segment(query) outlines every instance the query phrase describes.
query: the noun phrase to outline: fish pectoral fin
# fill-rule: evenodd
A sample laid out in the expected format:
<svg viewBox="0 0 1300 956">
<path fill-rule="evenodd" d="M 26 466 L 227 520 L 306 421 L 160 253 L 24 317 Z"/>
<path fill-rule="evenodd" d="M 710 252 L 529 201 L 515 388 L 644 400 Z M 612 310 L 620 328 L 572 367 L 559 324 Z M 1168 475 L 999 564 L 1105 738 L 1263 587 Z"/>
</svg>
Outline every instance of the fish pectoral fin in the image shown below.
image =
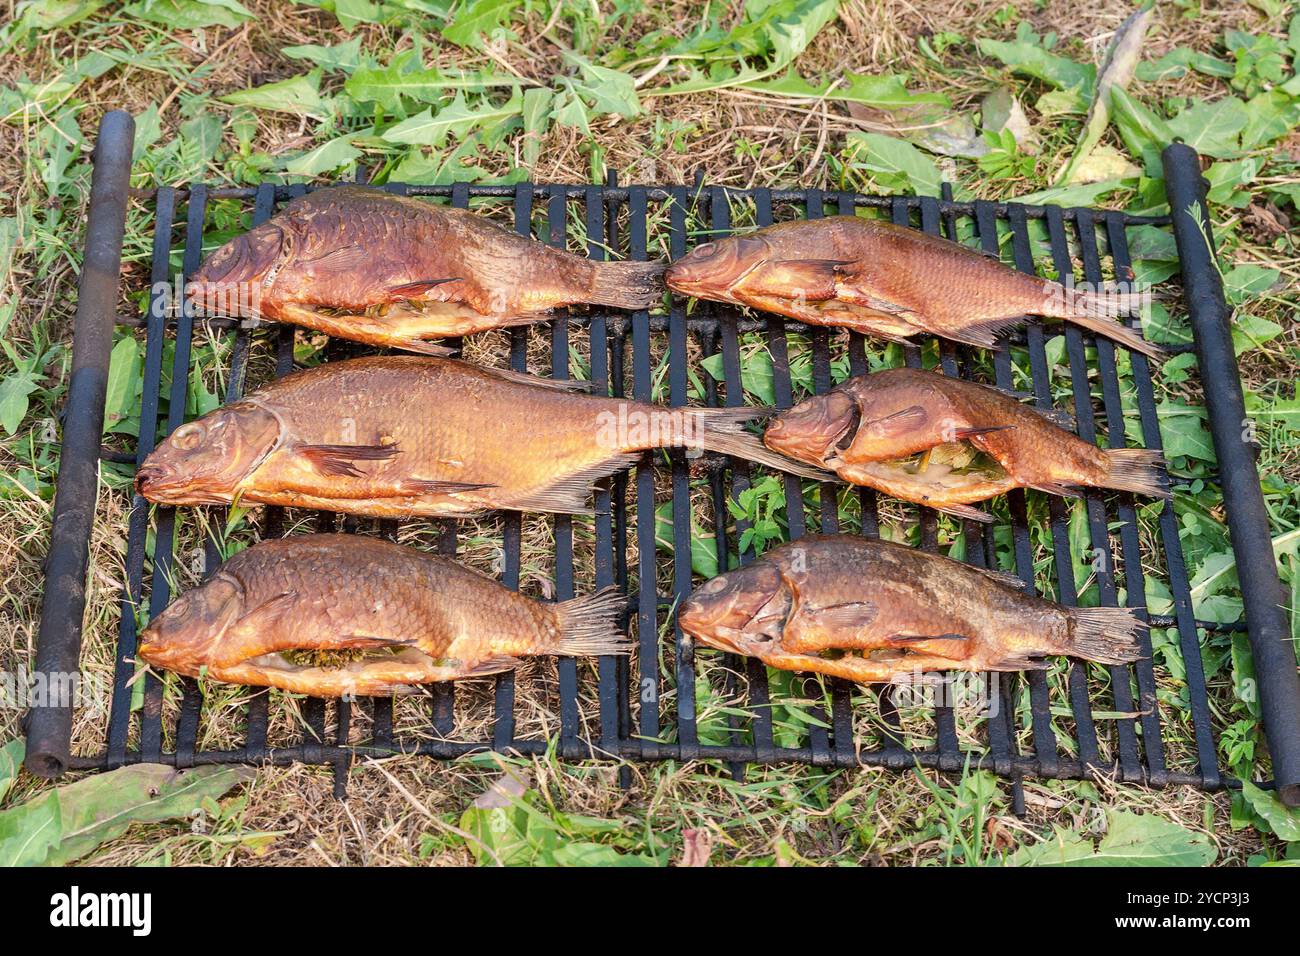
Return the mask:
<svg viewBox="0 0 1300 956">
<path fill-rule="evenodd" d="M 976 426 L 958 429 L 953 432 L 954 438 L 960 440 L 968 440 L 996 432 L 1015 429 L 1015 425 L 1000 425 L 996 426 Z"/>
<path fill-rule="evenodd" d="M 592 386 L 592 382 L 572 379 L 560 379 L 548 378 L 518 371 L 492 368 L 483 368 L 482 370 L 505 380 L 533 386 L 571 392 L 590 393 Z"/>
<path fill-rule="evenodd" d="M 390 461 L 401 452 L 396 443 L 379 445 L 308 444 L 296 446 L 296 452 L 304 458 L 318 471 L 326 475 L 338 477 L 361 477 L 363 473 L 355 466 L 358 461 Z"/>
<path fill-rule="evenodd" d="M 591 514 L 592 510 L 588 505 L 595 482 L 625 470 L 638 462 L 642 456 L 641 452 L 616 454 L 576 473 L 560 479 L 544 487 L 500 503 L 498 507 L 523 511 L 537 511 L 567 514 Z"/>
<path fill-rule="evenodd" d="M 1080 488 L 1058 482 L 1043 481 L 1032 484 L 1028 486 L 1048 494 L 1071 498 L 1076 498 L 1081 497 L 1082 491 Z"/>
<path fill-rule="evenodd" d="M 800 607 L 799 615 L 818 627 L 831 628 L 861 629 L 869 626 L 878 617 L 879 609 L 874 603 L 867 601 L 857 601 L 819 607 L 812 607 L 805 604 Z"/>
<path fill-rule="evenodd" d="M 928 412 L 921 405 L 913 405 L 884 417 L 863 422 L 860 431 L 867 433 L 866 437 L 877 439 L 901 437 L 925 424 L 929 417 Z"/>
<path fill-rule="evenodd" d="M 494 655 L 470 664 L 461 663 L 455 669 L 457 673 L 457 678 L 471 678 L 492 675 L 516 669 L 521 663 L 521 659 L 507 655 Z"/>
<path fill-rule="evenodd" d="M 1025 587 L 1025 582 L 1015 574 L 998 569 L 984 568 L 975 568 L 987 577 L 996 582 L 1019 591 L 1023 591 Z"/>
<path fill-rule="evenodd" d="M 789 300 L 819 301 L 832 299 L 836 296 L 837 268 L 848 265 L 847 261 L 823 259 L 774 259 L 763 262 L 743 277 L 732 289 L 732 293 L 744 301 L 749 298 L 776 297 Z"/>
<path fill-rule="evenodd" d="M 918 323 L 933 334 L 957 342 L 983 348 L 997 348 L 997 336 L 1006 328 L 1018 324 L 1022 319 L 1018 316 L 1012 316 L 978 321 L 959 327 L 941 325 L 933 322 L 926 322 L 924 318 L 918 317 Z"/>
<path fill-rule="evenodd" d="M 400 479 L 396 482 L 398 495 L 435 494 L 445 494 L 450 495 L 498 487 L 494 484 L 488 483 L 463 482 L 435 479 L 424 479 L 413 477 Z"/>
<path fill-rule="evenodd" d="M 972 640 L 967 636 L 958 634 L 949 633 L 940 635 L 923 635 L 897 634 L 886 638 L 886 645 L 892 648 L 900 648 L 912 655 L 938 656 L 956 662 L 968 657 Z M 903 657 L 900 662 L 906 665 L 908 657 Z"/>
<path fill-rule="evenodd" d="M 457 349 L 429 341 L 417 339 L 408 339 L 391 343 L 393 347 L 419 354 L 440 357 L 451 357 L 457 355 Z"/>
<path fill-rule="evenodd" d="M 368 261 L 369 256 L 364 246 L 357 244 L 337 248 L 312 259 L 298 259 L 299 264 L 330 269 L 347 270 L 364 264 Z"/>
<path fill-rule="evenodd" d="M 416 299 L 420 298 L 432 288 L 448 283 L 463 281 L 461 277 L 448 277 L 446 278 L 433 278 L 419 280 L 390 287 L 386 292 L 392 300 Z"/>
<path fill-rule="evenodd" d="M 947 504 L 939 505 L 927 501 L 928 506 L 943 513 L 964 519 L 988 524 L 994 521 L 993 515 L 985 511 L 961 504 Z"/>
<path fill-rule="evenodd" d="M 372 635 L 360 634 L 350 634 L 340 636 L 330 637 L 327 647 L 343 647 L 360 650 L 377 649 L 385 649 L 414 646 L 417 642 L 415 640 L 386 638 Z"/>
</svg>

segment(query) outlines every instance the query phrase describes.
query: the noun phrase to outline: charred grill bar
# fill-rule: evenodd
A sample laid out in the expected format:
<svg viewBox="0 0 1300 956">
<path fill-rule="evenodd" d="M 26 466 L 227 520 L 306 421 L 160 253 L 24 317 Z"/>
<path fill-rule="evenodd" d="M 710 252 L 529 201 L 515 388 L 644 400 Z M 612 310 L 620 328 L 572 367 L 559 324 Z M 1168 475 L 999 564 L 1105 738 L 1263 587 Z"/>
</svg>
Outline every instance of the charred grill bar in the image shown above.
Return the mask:
<svg viewBox="0 0 1300 956">
<path fill-rule="evenodd" d="M 1125 781 L 1217 788 L 1230 784 L 1217 765 L 1199 643 L 1173 502 L 1162 505 L 1153 541 L 1142 540 L 1136 521 L 1138 503 L 1129 493 L 1087 493 L 1085 529 L 1101 560 L 1096 573 L 1100 603 L 1140 605 L 1147 575 L 1158 575 L 1173 595 L 1173 615 L 1147 616 L 1154 626 L 1173 628 L 1185 666 L 1192 753 L 1172 755 L 1163 736 L 1155 660 L 1104 669 L 1072 664 L 1059 691 L 1040 671 L 1000 680 L 997 713 L 978 723 L 979 751 L 971 751 L 951 707 L 934 708 L 917 744 L 886 690 L 795 677 L 790 688 L 812 702 L 797 740 L 772 715 L 787 697 L 758 662 L 730 660 L 720 679 L 723 694 L 743 695 L 744 709 L 703 740 L 695 648 L 675 624 L 673 610 L 691 589 L 692 510 L 688 458 L 675 451 L 646 455 L 635 469 L 600 484 L 590 531 L 594 568 L 578 567 L 573 519 L 553 516 L 556 599 L 572 596 L 579 573 L 596 587 L 616 582 L 630 592 L 629 615 L 640 639 L 635 668 L 615 658 L 557 664 L 554 742 L 563 759 L 715 759 L 743 775 L 745 764 L 790 761 L 829 767 L 985 767 L 1017 782 L 1024 776 L 1075 778 L 1102 771 Z M 584 226 L 589 257 L 647 258 L 653 221 L 675 259 L 697 241 L 730 231 L 733 202 L 748 203 L 759 225 L 793 214 L 813 217 L 870 206 L 896 221 L 954 238 L 965 228 L 989 255 L 1008 248 L 1017 268 L 1035 272 L 1030 224 L 1042 223 L 1057 271 L 1074 274 L 1072 248 L 1087 282 L 1100 281 L 1105 254 L 1119 277 L 1129 274 L 1127 227 L 1171 221 L 1116 212 L 918 197 L 877 197 L 813 190 L 619 186 L 612 178 L 605 186 L 386 186 L 393 192 L 436 197 L 462 207 L 479 198 L 511 203 L 516 230 L 532 234 L 535 213 L 545 208 L 550 243 L 563 246 L 570 222 Z M 304 701 L 302 733 L 271 733 L 267 690 L 248 696 L 244 745 L 224 750 L 199 749 L 205 715 L 197 685 L 183 681 L 179 708 L 165 713 L 161 684 L 147 677 L 141 706 L 132 710 L 137 607 L 159 612 L 168 602 L 175 513 L 134 497 L 113 693 L 104 751 L 65 759 L 71 768 L 102 768 L 146 760 L 178 764 L 300 761 L 333 766 L 338 794 L 355 757 L 408 751 L 444 760 L 489 749 L 540 755 L 550 742 L 518 734 L 515 674 L 496 677 L 489 730 L 479 740 L 456 737 L 457 687 L 432 686 L 424 734 L 399 734 L 392 701 Z M 829 390 L 837 354 L 829 332 L 768 314 L 748 318 L 730 307 L 675 298 L 666 317 L 602 311 L 558 315 L 549 325 L 549 367 L 528 367 L 528 329 L 509 330 L 509 365 L 516 370 L 567 378 L 571 344 L 587 339 L 595 391 L 684 406 L 694 380 L 708 404 L 744 404 L 744 349 L 762 342 L 771 356 L 771 389 L 780 408 L 794 403 L 792 334 L 804 336 L 814 392 Z M 1266 523 L 1230 500 L 1228 510 L 1239 565 L 1255 569 L 1264 585 L 1242 582 L 1270 744 L 1283 796 L 1294 801 L 1300 742 L 1285 715 L 1297 713 L 1294 660 L 1267 650 L 1277 622 L 1267 575 L 1277 582 Z M 1104 425 L 1108 446 L 1161 446 L 1151 370 L 1144 356 L 1130 355 L 1138 418 L 1126 424 L 1115 345 L 1064 325 L 1071 403 L 1081 436 L 1092 441 Z M 217 199 L 245 202 L 258 224 L 305 187 L 265 185 L 252 189 L 162 188 L 137 196 L 153 206 L 153 280 L 167 282 L 174 227 L 184 216 L 183 270 L 198 266 L 207 204 Z M 1212 266 L 1192 252 L 1178 206 L 1199 176 L 1193 159 L 1169 163 L 1168 177 L 1189 305 L 1200 351 L 1212 421 L 1229 390 L 1241 398 L 1235 366 L 1224 366 L 1204 316 L 1224 322 L 1221 288 L 1203 286 Z M 990 375 L 978 350 L 941 343 L 940 370 L 1030 392 L 1041 407 L 1052 406 L 1054 382 L 1043 325 L 1032 321 L 1003 341 L 1028 363 L 1029 379 L 1018 381 L 1008 348 L 992 353 Z M 142 423 L 158 423 L 165 341 L 174 336 L 169 414 L 160 434 L 181 424 L 196 320 L 188 306 L 173 320 L 155 300 L 146 321 Z M 879 503 L 871 490 L 824 486 L 814 503 L 811 484 L 784 476 L 789 536 L 837 529 L 859 512 L 863 534 L 879 534 Z M 1026 590 L 1035 588 L 1034 544 L 1024 491 L 1008 495 L 1010 522 L 985 528 L 967 521 L 955 538 L 972 564 L 995 566 L 995 540 L 1010 551 Z M 709 509 L 694 519 L 726 555 L 747 527 L 731 519 L 728 504 L 762 475 L 733 460 L 708 474 Z M 1055 497 L 1047 505 L 1055 587 L 1063 604 L 1077 602 L 1066 503 Z M 69 724 L 45 708 L 33 709 L 28 757 L 54 775 L 65 767 L 41 761 L 68 751 Z M 115 287 L 88 291 L 83 281 L 76 344 L 105 364 L 111 341 L 91 328 L 97 313 L 116 311 Z M 106 194 L 99 180 L 125 175 L 132 151 L 111 113 L 101 132 L 92 207 Z M 519 586 L 523 516 L 507 513 L 502 520 L 502 581 Z M 1214 429 L 1225 490 L 1258 485 L 1252 460 L 1245 463 Z M 92 425 L 97 453 L 103 385 L 71 394 L 67 420 Z M 234 331 L 226 401 L 244 391 L 252 340 L 248 329 Z M 77 670 L 79 616 L 74 641 L 40 639 L 39 666 Z M 293 329 L 270 330 L 277 375 L 293 368 Z M 87 542 L 56 537 L 50 568 L 85 557 Z M 940 548 L 936 513 L 905 506 L 919 521 L 921 547 Z M 846 359 L 851 374 L 866 372 L 869 354 L 861 335 L 850 334 Z M 372 718 L 369 740 L 350 744 L 350 725 L 359 707 Z M 661 550 L 656 504 L 671 518 L 671 560 Z M 316 529 L 358 530 L 358 520 L 321 514 Z M 438 549 L 455 554 L 457 524 L 442 522 Z M 284 514 L 268 508 L 262 534 L 285 534 Z M 700 356 L 719 355 L 722 389 L 697 363 Z M 134 460 L 151 451 L 156 433 L 145 425 Z M 595 695 L 599 706 L 584 724 L 579 697 Z M 68 432 L 64 463 L 87 443 Z M 331 341 L 326 358 L 345 357 L 352 345 Z M 203 559 L 208 574 L 220 558 L 210 541 Z M 116 239 L 105 240 L 118 252 L 124 211 L 118 206 Z M 905 363 L 919 366 L 922 351 L 908 348 Z M 656 476 L 672 499 L 656 502 Z"/>
</svg>

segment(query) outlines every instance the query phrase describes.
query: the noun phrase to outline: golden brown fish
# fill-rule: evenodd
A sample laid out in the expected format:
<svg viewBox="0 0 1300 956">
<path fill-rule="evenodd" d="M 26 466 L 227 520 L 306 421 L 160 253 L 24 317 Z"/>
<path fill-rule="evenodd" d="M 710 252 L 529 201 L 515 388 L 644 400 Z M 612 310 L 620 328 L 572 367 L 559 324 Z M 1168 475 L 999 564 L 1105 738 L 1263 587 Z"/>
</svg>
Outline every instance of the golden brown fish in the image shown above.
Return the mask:
<svg viewBox="0 0 1300 956">
<path fill-rule="evenodd" d="M 742 424 L 767 410 L 752 408 L 667 409 L 626 400 L 575 393 L 565 383 L 479 367 L 449 359 L 412 356 L 386 356 L 335 362 L 292 374 L 177 429 L 144 461 L 136 476 L 137 489 L 149 500 L 168 504 L 257 503 L 304 507 L 376 516 L 457 515 L 492 509 L 585 513 L 594 481 L 630 467 L 646 449 L 675 446 L 696 447 L 729 454 L 810 477 L 835 477 L 773 453 Z"/>
<path fill-rule="evenodd" d="M 322 188 L 289 203 L 282 212 L 211 253 L 186 285 L 186 293 L 203 312 L 278 320 L 375 345 L 436 354 L 447 350 L 426 340 L 539 321 L 556 307 L 584 302 L 630 309 L 646 308 L 662 296 L 662 263 L 591 261 L 520 235 L 470 211 L 364 187 Z"/>
<path fill-rule="evenodd" d="M 1104 663 L 1123 663 L 1139 657 L 1136 635 L 1142 623 L 1126 608 L 1067 608 L 1021 591 L 1019 580 L 897 544 L 848 535 L 809 536 L 775 548 L 744 568 L 723 574 L 701 585 L 681 607 L 678 620 L 685 633 L 714 648 L 756 658 L 775 668 L 819 673 L 865 683 L 910 681 L 918 671 L 1015 671 L 1043 668 L 1045 656 L 1066 655 Z"/>
<path fill-rule="evenodd" d="M 967 518 L 990 521 L 987 513 L 965 506 L 1019 487 L 1035 488 L 1052 494 L 1077 495 L 1079 486 L 1117 489 L 1166 498 L 1170 496 L 1160 477 L 1161 454 L 1144 449 L 1101 449 L 1054 424 L 1044 412 L 991 387 L 918 369 L 898 368 L 850 378 L 828 393 L 805 400 L 769 422 L 763 440 L 772 449 L 797 460 L 831 469 L 846 481 Z"/>
<path fill-rule="evenodd" d="M 410 690 L 413 685 L 480 676 L 510 670 L 530 655 L 583 655 L 627 654 L 629 641 L 619 628 L 627 598 L 613 587 L 569 601 L 543 604 L 448 559 L 381 540 L 355 535 L 315 534 L 262 542 L 229 558 L 206 583 L 177 597 L 141 634 L 138 655 L 149 664 L 191 676 L 205 675 L 229 683 L 274 687 L 311 696 L 384 695 Z"/>
<path fill-rule="evenodd" d="M 779 223 L 748 234 L 705 243 L 671 264 L 664 276 L 669 288 L 682 294 L 774 312 L 816 325 L 843 327 L 902 343 L 923 332 L 982 347 L 994 347 L 997 333 L 1029 314 L 1065 319 L 1157 359 L 1165 353 L 1114 318 L 1132 309 L 1134 295 L 1085 292 L 1021 273 L 977 251 L 948 240 L 887 222 L 852 215 Z"/>
</svg>

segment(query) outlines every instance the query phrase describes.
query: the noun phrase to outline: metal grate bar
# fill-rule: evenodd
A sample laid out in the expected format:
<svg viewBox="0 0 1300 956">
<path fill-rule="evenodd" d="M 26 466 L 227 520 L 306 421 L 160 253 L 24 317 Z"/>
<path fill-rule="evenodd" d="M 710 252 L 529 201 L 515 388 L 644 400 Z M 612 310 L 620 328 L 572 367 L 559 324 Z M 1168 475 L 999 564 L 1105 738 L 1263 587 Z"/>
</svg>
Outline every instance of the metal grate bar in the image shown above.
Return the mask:
<svg viewBox="0 0 1300 956">
<path fill-rule="evenodd" d="M 621 573 L 615 551 L 615 523 L 612 489 L 616 484 L 616 480 L 604 479 L 596 485 L 594 516 L 596 552 L 595 582 L 597 589 L 618 583 L 626 587 L 626 575 Z M 619 658 L 605 655 L 598 660 L 598 684 L 601 749 L 610 755 L 618 753 L 621 734 L 619 688 L 623 675 Z M 597 309 L 588 327 L 590 346 L 592 391 L 597 395 L 609 395 L 614 387 L 606 313 Z M 594 260 L 604 260 L 605 214 L 601 188 L 588 185 L 582 193 L 585 212 L 585 229 L 588 240 L 587 256 Z M 620 548 L 618 553 L 625 553 L 625 548 Z M 623 498 L 620 490 L 620 509 Z M 621 530 L 618 539 L 623 542 Z"/>
<path fill-rule="evenodd" d="M 673 596 L 675 605 L 680 606 L 692 590 L 693 537 L 694 533 L 688 470 L 685 454 L 680 448 L 670 451 L 672 494 L 671 510 L 673 526 Z M 682 760 L 694 759 L 697 742 L 694 648 L 681 629 L 673 614 L 673 671 L 675 678 L 677 734 Z M 669 357 L 669 404 L 674 407 L 687 406 L 689 347 L 685 305 L 674 296 L 670 304 Z M 669 250 L 672 260 L 685 255 L 687 247 L 686 220 L 688 198 L 685 186 L 672 190 L 669 211 Z"/>
<path fill-rule="evenodd" d="M 1149 628 L 1144 628 L 1139 636 L 1141 658 L 1135 664 L 1138 692 L 1137 708 L 1141 715 L 1142 739 L 1148 777 L 1154 785 L 1164 786 L 1166 772 Z M 1151 618 L 1145 604 L 1145 580 L 1141 559 L 1141 545 L 1133 496 L 1125 494 L 1120 497 L 1121 545 L 1124 556 L 1125 586 L 1129 596 L 1126 602 L 1145 622 Z M 1126 445 L 1126 428 L 1116 373 L 1105 367 L 1102 376 L 1111 448 Z M 1106 214 L 1107 241 L 1117 280 L 1128 286 L 1127 278 L 1131 273 L 1126 236 L 1122 221 L 1113 214 Z M 1098 349 L 1114 347 L 1099 340 Z M 1133 595 L 1141 595 L 1141 605 L 1136 604 Z M 1143 396 L 1142 389 L 1135 388 L 1140 400 Z"/>
<path fill-rule="evenodd" d="M 107 752 L 109 767 L 121 766 L 125 762 L 134 692 L 133 678 L 135 670 L 133 661 L 137 642 L 136 615 L 144 597 L 142 589 L 150 505 L 136 492 L 133 497 L 128 529 L 127 580 L 121 606 L 113 695 L 110 709 Z M 155 229 L 152 253 L 151 282 L 143 374 L 142 401 L 136 460 L 138 466 L 154 448 L 157 428 L 167 298 L 163 290 L 170 278 L 169 258 L 175 209 L 175 191 L 164 187 L 157 193 L 155 209 Z M 146 672 L 144 681 L 157 680 Z"/>
</svg>

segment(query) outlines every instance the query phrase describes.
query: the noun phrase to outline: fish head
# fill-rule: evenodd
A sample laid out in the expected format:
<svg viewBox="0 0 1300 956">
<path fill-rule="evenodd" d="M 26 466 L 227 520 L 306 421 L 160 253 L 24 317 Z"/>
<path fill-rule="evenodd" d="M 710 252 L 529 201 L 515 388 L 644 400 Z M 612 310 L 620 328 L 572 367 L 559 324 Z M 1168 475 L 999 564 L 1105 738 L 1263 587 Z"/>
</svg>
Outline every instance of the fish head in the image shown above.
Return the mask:
<svg viewBox="0 0 1300 956">
<path fill-rule="evenodd" d="M 679 609 L 678 620 L 683 630 L 699 641 L 722 650 L 749 656 L 761 656 L 762 647 L 779 641 L 792 604 L 792 592 L 777 566 L 762 562 L 716 576 L 696 589 Z"/>
<path fill-rule="evenodd" d="M 279 417 L 263 405 L 248 400 L 221 407 L 198 419 L 179 426 L 148 456 L 137 471 L 135 482 L 136 490 L 149 501 L 180 504 L 228 503 L 241 480 L 252 473 L 281 442 L 284 427 Z"/>
<path fill-rule="evenodd" d="M 855 398 L 842 389 L 837 389 L 824 394 L 811 397 L 777 416 L 767 424 L 764 435 L 764 443 L 771 449 L 794 459 L 820 466 L 835 455 L 837 451 L 852 442 L 860 422 L 859 406 Z"/>
<path fill-rule="evenodd" d="M 260 317 L 261 298 L 284 264 L 293 245 L 290 234 L 274 222 L 267 222 L 229 241 L 210 254 L 190 277 L 185 286 L 185 293 L 190 302 L 205 314 L 237 315 L 254 318 Z"/>
<path fill-rule="evenodd" d="M 140 633 L 137 655 L 151 665 L 194 676 L 203 664 L 214 659 L 214 650 L 222 641 L 229 629 L 244 614 L 245 592 L 242 583 L 234 576 L 220 571 L 207 582 L 178 596 Z"/>
<path fill-rule="evenodd" d="M 768 240 L 757 236 L 733 236 L 699 245 L 686 255 L 672 263 L 664 273 L 664 282 L 675 292 L 701 298 L 728 301 L 731 293 L 749 273 L 768 260 L 771 254 Z"/>
</svg>

